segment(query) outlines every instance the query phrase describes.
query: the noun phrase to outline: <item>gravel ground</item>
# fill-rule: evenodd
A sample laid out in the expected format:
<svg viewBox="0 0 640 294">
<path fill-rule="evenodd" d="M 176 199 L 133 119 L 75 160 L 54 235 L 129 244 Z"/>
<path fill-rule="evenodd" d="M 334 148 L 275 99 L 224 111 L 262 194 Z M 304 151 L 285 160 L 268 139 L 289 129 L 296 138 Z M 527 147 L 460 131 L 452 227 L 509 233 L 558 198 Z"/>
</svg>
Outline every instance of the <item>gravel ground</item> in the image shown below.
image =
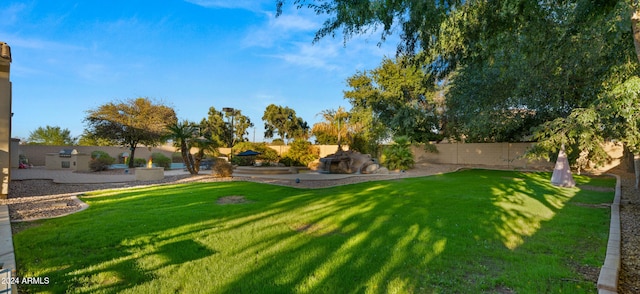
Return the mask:
<svg viewBox="0 0 640 294">
<path fill-rule="evenodd" d="M 11 182 L 9 199 L 0 200 L 0 204 L 8 205 L 12 221 L 21 221 L 60 216 L 78 211 L 82 206 L 73 197 L 83 192 L 106 189 L 124 189 L 136 186 L 189 182 L 234 181 L 250 181 L 304 188 L 318 188 L 356 183 L 365 181 L 391 179 L 420 176 L 453 171 L 460 167 L 451 165 L 428 166 L 423 166 L 405 173 L 386 175 L 359 177 L 349 177 L 337 180 L 320 180 L 296 182 L 292 180 L 281 180 L 247 177 L 239 177 L 219 179 L 207 175 L 189 176 L 191 175 L 171 176 L 159 181 L 98 184 L 57 184 L 50 180 L 24 180 Z M 640 293 L 640 193 L 634 187 L 635 180 L 633 174 L 617 169 L 615 173 L 622 178 L 621 193 L 621 225 L 622 235 L 621 254 L 622 258 L 618 292 L 622 294 Z"/>
</svg>

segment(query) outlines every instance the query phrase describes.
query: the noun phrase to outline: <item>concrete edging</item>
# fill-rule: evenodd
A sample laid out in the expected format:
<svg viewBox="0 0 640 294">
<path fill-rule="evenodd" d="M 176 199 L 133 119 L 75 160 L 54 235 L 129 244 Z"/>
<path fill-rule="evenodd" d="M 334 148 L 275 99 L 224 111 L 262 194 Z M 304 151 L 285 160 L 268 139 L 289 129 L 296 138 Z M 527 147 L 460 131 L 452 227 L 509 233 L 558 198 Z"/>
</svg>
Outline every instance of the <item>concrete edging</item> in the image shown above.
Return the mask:
<svg viewBox="0 0 640 294">
<path fill-rule="evenodd" d="M 605 260 L 603 265 L 601 268 L 597 284 L 598 294 L 609 294 L 618 293 L 618 286 L 619 274 L 621 263 L 621 239 L 620 216 L 621 181 L 620 176 L 613 174 L 608 174 L 616 178 L 615 194 L 614 200 L 611 206 L 611 218 L 609 235 Z"/>
<path fill-rule="evenodd" d="M 12 235 L 9 212 L 7 205 L 0 205 L 0 263 L 2 263 L 2 268 L 11 270 L 11 276 L 14 277 L 16 276 L 16 266 L 14 249 L 13 244 Z M 3 286 L 11 288 L 11 293 L 17 293 L 17 288 L 13 285 L 9 285 L 3 284 Z"/>
</svg>

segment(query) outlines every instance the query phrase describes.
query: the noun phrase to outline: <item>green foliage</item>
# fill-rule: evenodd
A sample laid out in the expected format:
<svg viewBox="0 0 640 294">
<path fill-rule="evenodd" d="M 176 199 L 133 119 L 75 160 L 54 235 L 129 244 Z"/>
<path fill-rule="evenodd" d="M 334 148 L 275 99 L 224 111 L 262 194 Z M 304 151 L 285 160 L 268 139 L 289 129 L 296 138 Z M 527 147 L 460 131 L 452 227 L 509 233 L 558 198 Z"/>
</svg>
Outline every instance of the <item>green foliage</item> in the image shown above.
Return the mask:
<svg viewBox="0 0 640 294">
<path fill-rule="evenodd" d="M 267 105 L 267 107 L 262 118 L 265 128 L 265 138 L 273 138 L 276 133 L 278 134 L 283 141 L 295 138 L 308 138 L 309 127 L 306 121 L 301 118 L 296 116 L 296 112 L 292 109 L 288 107 L 277 106 L 274 104 Z"/>
<path fill-rule="evenodd" d="M 392 170 L 406 170 L 411 168 L 414 166 L 415 162 L 413 155 L 411 151 L 411 143 L 407 137 L 396 137 L 391 145 L 388 146 L 383 150 L 383 154 L 381 158 L 381 163 L 389 169 Z"/>
<path fill-rule="evenodd" d="M 353 135 L 361 131 L 361 125 L 351 119 L 350 113 L 345 111 L 343 107 L 339 107 L 338 110 L 325 110 L 320 113 L 323 119 L 323 121 L 313 125 L 311 133 L 316 137 L 316 141 L 320 144 L 327 144 L 350 145 Z"/>
<path fill-rule="evenodd" d="M 592 108 L 582 108 L 578 109 L 574 109 L 568 117 L 564 118 L 560 118 L 545 123 L 534 130 L 534 140 L 538 142 L 528 151 L 526 156 L 533 159 L 544 158 L 550 160 L 555 160 L 560 148 L 564 145 L 566 149 L 567 156 L 571 165 L 579 169 L 586 168 L 590 160 L 597 165 L 601 165 L 607 162 L 610 158 L 606 151 L 603 149 L 604 139 L 603 131 L 605 127 L 598 112 Z"/>
<path fill-rule="evenodd" d="M 289 145 L 290 149 L 284 154 L 280 162 L 288 166 L 307 166 L 311 162 L 319 158 L 319 149 L 315 147 L 309 142 L 305 140 L 295 140 Z"/>
<path fill-rule="evenodd" d="M 91 159 L 89 163 L 89 169 L 95 172 L 96 171 L 101 171 L 108 170 L 110 166 L 114 163 L 116 159 L 112 157 L 107 153 L 103 151 L 98 150 L 91 152 Z"/>
<path fill-rule="evenodd" d="M 287 144 L 280 138 L 276 138 L 272 140 L 271 145 L 279 146 L 283 146 Z"/>
<path fill-rule="evenodd" d="M 91 159 L 102 158 L 111 158 L 111 157 L 107 152 L 99 150 L 94 150 L 96 151 L 92 151 L 90 155 Z"/>
<path fill-rule="evenodd" d="M 231 177 L 233 173 L 233 167 L 230 163 L 225 160 L 215 160 L 215 161 L 212 167 L 212 175 L 215 177 L 225 178 L 226 177 Z"/>
<path fill-rule="evenodd" d="M 144 158 L 135 158 L 132 163 L 133 165 L 133 167 L 146 167 L 147 165 L 148 160 Z"/>
<path fill-rule="evenodd" d="M 240 153 L 244 151 L 251 150 L 256 151 L 262 153 L 259 155 L 257 155 L 255 159 L 270 162 L 277 162 L 279 157 L 277 151 L 271 148 L 265 143 L 244 142 L 240 142 L 233 147 L 233 153 L 236 154 Z M 238 156 L 234 156 L 235 159 Z"/>
<path fill-rule="evenodd" d="M 416 142 L 425 142 L 443 139 L 442 129 L 443 123 L 444 100 L 437 94 L 433 76 L 425 72 L 418 66 L 408 62 L 406 58 L 399 58 L 395 60 L 385 58 L 379 67 L 371 71 L 357 73 L 346 81 L 352 89 L 343 93 L 355 109 L 370 109 L 376 121 L 387 127 L 394 136 L 406 136 Z"/>
<path fill-rule="evenodd" d="M 69 129 L 62 129 L 57 126 L 51 126 L 47 125 L 46 127 L 40 127 L 35 130 L 31 132 L 27 140 L 27 144 L 38 145 L 66 146 L 73 145 L 77 142 L 76 138 L 71 137 Z"/>
<path fill-rule="evenodd" d="M 162 153 L 158 152 L 154 152 L 151 156 L 152 156 L 152 163 L 158 167 L 162 167 L 166 170 L 169 170 L 171 167 L 172 159 L 168 157 Z"/>
<path fill-rule="evenodd" d="M 609 120 L 606 125 L 615 137 L 621 139 L 629 148 L 634 153 L 640 153 L 640 107 L 640 77 L 634 76 L 610 91 L 607 96 L 606 102 L 599 105 Z"/>
<path fill-rule="evenodd" d="M 124 101 L 112 102 L 102 105 L 95 109 L 88 110 L 85 120 L 87 124 L 87 133 L 91 133 L 96 138 L 101 138 L 131 148 L 131 157 L 134 158 L 135 152 L 135 148 L 140 144 L 148 146 L 153 146 L 162 142 L 167 132 L 166 126 L 177 121 L 175 113 L 171 107 L 158 103 L 153 103 L 149 98 L 138 98 Z"/>
</svg>

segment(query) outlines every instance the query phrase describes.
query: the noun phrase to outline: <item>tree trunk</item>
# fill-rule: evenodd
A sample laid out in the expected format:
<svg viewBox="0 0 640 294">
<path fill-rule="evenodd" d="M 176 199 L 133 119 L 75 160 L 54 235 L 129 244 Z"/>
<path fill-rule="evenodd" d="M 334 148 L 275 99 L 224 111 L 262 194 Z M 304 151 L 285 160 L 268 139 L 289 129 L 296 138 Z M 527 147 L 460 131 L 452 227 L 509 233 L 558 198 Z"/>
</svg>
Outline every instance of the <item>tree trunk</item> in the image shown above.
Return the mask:
<svg viewBox="0 0 640 294">
<path fill-rule="evenodd" d="M 136 150 L 135 146 L 131 146 L 130 149 L 130 157 L 128 165 L 129 168 L 133 168 L 135 167 L 134 164 L 135 163 L 134 160 L 135 150 Z"/>
<path fill-rule="evenodd" d="M 633 13 L 631 17 L 631 21 L 633 34 L 634 44 L 637 58 L 640 63 L 640 25 L 639 27 L 640 19 L 640 10 L 634 5 L 632 5 Z M 635 188 L 638 189 L 640 184 L 640 154 L 636 151 L 634 154 L 634 167 L 636 182 Z"/>
<path fill-rule="evenodd" d="M 640 61 L 640 25 L 639 27 L 640 21 L 640 10 L 639 10 L 635 7 L 633 7 L 633 13 L 631 17 L 631 21 L 633 34 L 634 43 L 635 47 L 636 55 L 639 61 Z"/>
<path fill-rule="evenodd" d="M 633 155 L 634 159 L 634 163 L 635 179 L 636 180 L 635 184 L 635 188 L 637 189 L 639 188 L 640 180 L 640 154 L 637 154 L 637 153 Z"/>
</svg>

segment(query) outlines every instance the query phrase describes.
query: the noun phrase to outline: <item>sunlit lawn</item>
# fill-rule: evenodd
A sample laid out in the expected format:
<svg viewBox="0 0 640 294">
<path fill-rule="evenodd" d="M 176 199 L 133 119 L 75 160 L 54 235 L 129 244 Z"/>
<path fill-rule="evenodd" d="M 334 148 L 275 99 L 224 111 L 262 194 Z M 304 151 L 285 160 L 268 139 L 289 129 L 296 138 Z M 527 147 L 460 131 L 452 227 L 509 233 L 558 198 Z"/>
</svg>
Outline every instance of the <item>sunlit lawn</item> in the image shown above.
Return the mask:
<svg viewBox="0 0 640 294">
<path fill-rule="evenodd" d="M 49 277 L 50 285 L 29 287 L 30 292 L 178 293 L 412 293 L 595 293 L 595 283 L 586 279 L 577 268 L 599 268 L 605 256 L 610 210 L 598 204 L 612 202 L 613 190 L 603 192 L 592 188 L 556 188 L 549 184 L 550 174 L 478 170 L 469 170 L 445 175 L 365 183 L 325 189 L 300 189 L 245 182 L 195 183 L 88 194 L 82 198 L 91 208 L 74 215 L 40 222 L 14 236 L 20 276 Z M 614 179 L 575 177 L 581 185 L 614 187 Z M 244 196 L 251 203 L 220 205 L 215 200 L 225 196 Z"/>
</svg>

